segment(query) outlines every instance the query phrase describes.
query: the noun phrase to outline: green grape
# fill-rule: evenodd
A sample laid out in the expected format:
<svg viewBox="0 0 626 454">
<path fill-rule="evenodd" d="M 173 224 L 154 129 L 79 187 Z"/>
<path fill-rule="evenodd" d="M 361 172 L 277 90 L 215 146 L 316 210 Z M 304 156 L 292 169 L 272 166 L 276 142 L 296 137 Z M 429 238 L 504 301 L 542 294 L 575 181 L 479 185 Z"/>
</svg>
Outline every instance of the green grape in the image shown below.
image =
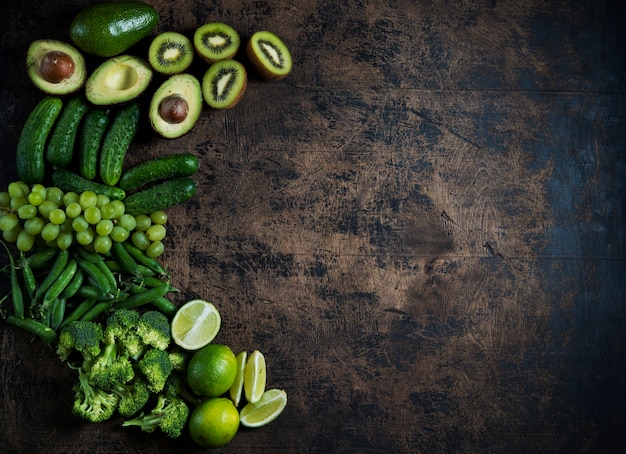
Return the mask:
<svg viewBox="0 0 626 454">
<path fill-rule="evenodd" d="M 95 192 L 91 191 L 84 191 L 84 192 L 80 194 L 79 201 L 80 205 L 82 206 L 83 210 L 90 207 L 95 207 L 97 202 L 97 195 Z"/>
<path fill-rule="evenodd" d="M 50 187 L 47 189 L 46 196 L 46 200 L 50 201 L 54 203 L 58 206 L 62 205 L 63 201 L 63 197 L 64 193 L 63 192 L 60 188 L 56 187 Z"/>
<path fill-rule="evenodd" d="M 117 217 L 117 211 L 115 206 L 116 205 L 109 202 L 105 204 L 100 207 L 101 214 L 101 218 L 104 219 L 109 220 L 114 218 Z"/>
<path fill-rule="evenodd" d="M 113 222 L 109 219 L 103 219 L 97 223 L 96 226 L 96 230 L 97 234 L 103 236 L 109 236 L 114 226 Z"/>
<path fill-rule="evenodd" d="M 18 210 L 20 206 L 22 206 L 28 204 L 28 199 L 25 197 L 20 196 L 18 197 L 13 197 L 11 200 L 10 205 L 11 209 L 16 210 Z"/>
<path fill-rule="evenodd" d="M 18 249 L 23 252 L 27 252 L 31 250 L 35 243 L 35 236 L 29 233 L 25 230 L 21 230 L 18 235 L 16 239 L 16 245 Z"/>
<path fill-rule="evenodd" d="M 147 237 L 151 242 L 156 241 L 160 241 L 164 239 L 166 235 L 166 229 L 164 225 L 158 224 L 154 224 L 147 229 L 145 233 Z"/>
<path fill-rule="evenodd" d="M 168 217 L 166 212 L 162 210 L 158 210 L 151 213 L 150 214 L 150 218 L 153 224 L 157 224 L 162 225 L 166 224 Z"/>
<path fill-rule="evenodd" d="M 4 208 L 8 208 L 10 207 L 10 203 L 11 197 L 8 191 L 1 191 L 0 194 L 0 207 Z"/>
<path fill-rule="evenodd" d="M 0 230 L 4 232 L 9 231 L 19 225 L 19 220 L 18 216 L 13 213 L 5 213 L 0 219 Z"/>
<path fill-rule="evenodd" d="M 61 233 L 72 233 L 74 232 L 73 225 L 73 219 L 66 218 L 66 220 L 60 225 L 61 229 Z"/>
<path fill-rule="evenodd" d="M 34 217 L 38 214 L 38 210 L 37 207 L 32 205 L 28 203 L 26 203 L 18 208 L 18 217 L 21 219 L 30 219 Z"/>
<path fill-rule="evenodd" d="M 46 200 L 45 199 L 38 207 L 39 212 L 45 219 L 49 219 L 49 215 L 51 211 L 58 208 L 58 205 L 53 202 Z"/>
<path fill-rule="evenodd" d="M 145 231 L 152 225 L 152 221 L 150 217 L 150 216 L 144 214 L 140 214 L 135 217 L 136 224 L 135 229 L 141 231 Z"/>
<path fill-rule="evenodd" d="M 93 242 L 94 236 L 93 230 L 90 226 L 86 229 L 81 231 L 76 232 L 75 235 L 77 242 L 83 246 L 88 245 Z"/>
<path fill-rule="evenodd" d="M 96 206 L 99 208 L 108 203 L 110 203 L 110 198 L 107 196 L 103 194 L 98 194 L 97 197 Z"/>
<path fill-rule="evenodd" d="M 72 244 L 74 240 L 74 235 L 71 233 L 60 233 L 57 238 L 56 241 L 57 246 L 61 249 L 68 249 Z"/>
<path fill-rule="evenodd" d="M 13 229 L 5 231 L 3 231 L 3 236 L 4 240 L 11 243 L 16 242 L 18 236 L 22 229 L 21 225 L 17 224 Z"/>
<path fill-rule="evenodd" d="M 65 211 L 60 208 L 56 208 L 52 210 L 51 210 L 48 216 L 49 221 L 55 224 L 59 225 L 64 223 L 67 218 Z"/>
<path fill-rule="evenodd" d="M 116 213 L 115 218 L 122 216 L 125 212 L 125 205 L 123 201 L 121 200 L 114 200 L 110 202 L 115 207 Z"/>
<path fill-rule="evenodd" d="M 42 218 L 38 217 L 32 217 L 34 218 L 27 219 L 24 223 L 23 227 L 25 231 L 26 231 L 32 235 L 39 235 L 43 229 L 46 223 Z"/>
<path fill-rule="evenodd" d="M 160 241 L 153 241 L 148 247 L 145 252 L 148 257 L 155 258 L 161 255 L 164 251 L 164 244 Z"/>
<path fill-rule="evenodd" d="M 9 183 L 7 188 L 9 195 L 10 193 L 11 198 L 15 198 L 20 197 L 25 198 L 28 194 L 30 192 L 30 188 L 24 186 L 23 182 L 16 181 Z"/>
<path fill-rule="evenodd" d="M 94 205 L 89 207 L 85 208 L 83 215 L 85 219 L 88 222 L 93 225 L 97 224 L 101 219 L 101 213 L 99 208 Z"/>
<path fill-rule="evenodd" d="M 77 202 L 73 201 L 75 202 L 71 202 L 65 206 L 65 210 L 67 217 L 72 218 L 72 219 L 77 217 L 78 216 L 82 213 L 82 209 L 81 205 Z"/>
<path fill-rule="evenodd" d="M 118 218 L 117 221 L 117 225 L 124 228 L 125 229 L 130 232 L 130 231 L 134 230 L 136 226 L 136 222 L 135 217 L 129 214 L 124 214 Z"/>
<path fill-rule="evenodd" d="M 135 230 L 132 234 L 131 236 L 131 240 L 136 247 L 144 251 L 145 251 L 150 244 L 151 243 L 149 239 L 147 237 L 145 232 L 139 230 Z"/>
<path fill-rule="evenodd" d="M 63 199 L 63 204 L 67 207 L 71 204 L 75 203 L 78 204 L 79 202 L 79 194 L 73 191 L 69 191 L 64 194 Z"/>
<path fill-rule="evenodd" d="M 85 230 L 89 227 L 89 224 L 82 215 L 78 216 L 72 220 L 72 226 L 73 230 L 77 232 L 81 232 Z"/>
<path fill-rule="evenodd" d="M 60 225 L 51 223 L 47 223 L 43 228 L 40 234 L 42 238 L 46 241 L 53 241 L 57 238 L 60 233 Z"/>
<path fill-rule="evenodd" d="M 42 194 L 41 192 L 34 192 L 34 191 L 27 195 L 28 204 L 29 203 L 34 206 L 39 206 L 45 199 L 45 193 Z"/>
<path fill-rule="evenodd" d="M 95 251 L 101 254 L 107 254 L 110 250 L 112 245 L 112 241 L 110 236 L 106 235 L 107 236 L 98 235 L 93 241 L 93 246 Z"/>
<path fill-rule="evenodd" d="M 121 226 L 117 225 L 115 225 L 112 230 L 110 234 L 111 237 L 113 241 L 118 242 L 122 242 L 126 240 L 129 236 L 130 234 L 128 230 Z"/>
</svg>

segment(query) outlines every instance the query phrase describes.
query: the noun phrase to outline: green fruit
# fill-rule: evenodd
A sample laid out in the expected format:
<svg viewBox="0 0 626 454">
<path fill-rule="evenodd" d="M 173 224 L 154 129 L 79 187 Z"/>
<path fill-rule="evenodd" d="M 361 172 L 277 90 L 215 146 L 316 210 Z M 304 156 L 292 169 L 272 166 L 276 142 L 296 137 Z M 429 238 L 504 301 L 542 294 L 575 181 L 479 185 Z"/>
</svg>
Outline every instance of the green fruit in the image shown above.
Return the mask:
<svg viewBox="0 0 626 454">
<path fill-rule="evenodd" d="M 195 31 L 193 41 L 194 47 L 199 56 L 206 62 L 211 63 L 221 60 L 233 58 L 239 49 L 240 43 L 240 37 L 236 30 L 229 25 L 219 22 L 211 22 L 201 26 Z"/>
<path fill-rule="evenodd" d="M 34 84 L 45 93 L 53 95 L 64 95 L 75 92 L 83 86 L 86 78 L 85 61 L 80 51 L 70 44 L 59 40 L 41 39 L 31 43 L 28 49 L 26 63 L 28 74 Z"/>
<path fill-rule="evenodd" d="M 114 1 L 93 3 L 82 10 L 75 16 L 70 26 L 70 37 L 74 44 L 85 53 L 107 58 L 121 54 L 136 44 L 152 32 L 161 17 L 154 7 L 140 1 L 120 0 L 122 1 Z"/>
<path fill-rule="evenodd" d="M 268 31 L 258 31 L 252 35 L 248 41 L 246 48 L 246 53 L 251 64 L 259 75 L 266 80 L 277 80 L 285 77 L 291 72 L 292 66 L 292 59 L 289 49 L 279 37 L 273 33 Z"/>
<path fill-rule="evenodd" d="M 217 109 L 225 109 L 233 107 L 242 98 L 247 86 L 247 73 L 244 66 L 239 61 L 227 59 L 213 63 L 208 69 L 202 79 L 202 91 L 205 102 L 211 107 Z"/>
<path fill-rule="evenodd" d="M 163 74 L 170 75 L 180 73 L 188 69 L 193 60 L 194 53 L 192 43 L 185 35 L 175 32 L 165 32 L 156 36 L 151 43 L 148 52 L 148 59 L 153 69 L 158 72 Z"/>
<path fill-rule="evenodd" d="M 178 74 L 169 77 L 154 93 L 149 108 L 149 117 L 151 125 L 155 132 L 166 138 L 178 138 L 191 130 L 198 120 L 202 110 L 202 92 L 200 83 L 192 74 Z"/>
<path fill-rule="evenodd" d="M 88 78 L 85 85 L 85 95 L 90 102 L 95 105 L 110 105 L 124 103 L 133 100 L 143 93 L 149 85 L 152 79 L 153 73 L 149 63 L 143 59 L 130 55 L 122 55 L 108 59 L 99 65 Z"/>
</svg>

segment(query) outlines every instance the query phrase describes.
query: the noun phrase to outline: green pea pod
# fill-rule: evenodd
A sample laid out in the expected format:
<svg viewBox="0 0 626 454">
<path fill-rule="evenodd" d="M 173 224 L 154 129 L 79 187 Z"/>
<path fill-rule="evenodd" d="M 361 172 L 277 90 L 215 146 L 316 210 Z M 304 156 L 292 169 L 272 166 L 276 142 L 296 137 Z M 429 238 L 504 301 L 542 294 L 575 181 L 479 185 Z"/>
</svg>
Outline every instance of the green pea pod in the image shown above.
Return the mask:
<svg viewBox="0 0 626 454">
<path fill-rule="evenodd" d="M 136 308 L 153 302 L 156 298 L 164 296 L 168 290 L 168 285 L 165 284 L 160 286 L 145 289 L 144 291 L 129 295 L 127 298 L 114 304 L 113 307 L 114 310 Z"/>
<path fill-rule="evenodd" d="M 70 257 L 70 252 L 66 249 L 59 250 L 59 252 L 52 266 L 47 275 L 38 287 L 34 299 L 36 302 L 41 300 L 48 290 L 56 281 L 66 267 Z"/>
<path fill-rule="evenodd" d="M 50 318 L 50 327 L 55 330 L 59 328 L 63 321 L 65 313 L 67 300 L 64 298 L 58 298 L 53 301 L 51 305 Z"/>
<path fill-rule="evenodd" d="M 92 299 L 85 299 L 75 306 L 69 314 L 65 317 L 60 326 L 59 329 L 61 329 L 74 321 L 80 320 L 96 303 L 96 300 Z"/>
<path fill-rule="evenodd" d="M 63 298 L 68 299 L 74 296 L 83 284 L 84 280 L 84 274 L 81 269 L 77 269 L 72 279 L 68 284 L 63 291 L 60 296 Z"/>
<path fill-rule="evenodd" d="M 12 315 L 8 315 L 5 320 L 11 324 L 38 336 L 44 343 L 52 345 L 56 342 L 57 338 L 56 332 L 52 329 L 44 324 L 32 318 L 24 317 L 26 318 L 19 318 Z"/>
<path fill-rule="evenodd" d="M 71 257 L 68 262 L 65 268 L 54 283 L 53 283 L 45 294 L 43 300 L 42 305 L 47 307 L 48 306 L 57 299 L 71 281 L 76 273 L 78 266 L 75 258 Z"/>
<path fill-rule="evenodd" d="M 35 295 L 37 284 L 36 278 L 32 268 L 24 253 L 21 251 L 20 263 L 21 261 L 22 276 L 27 293 L 30 301 L 33 301 Z"/>
<path fill-rule="evenodd" d="M 113 294 L 115 289 L 111 287 L 109 279 L 105 276 L 97 265 L 82 257 L 77 257 L 77 262 L 79 267 L 85 272 L 87 276 L 93 280 L 102 294 Z"/>
<path fill-rule="evenodd" d="M 167 272 L 157 259 L 147 256 L 144 251 L 135 246 L 132 242 L 128 241 L 123 241 L 123 245 L 131 256 L 140 264 L 145 266 L 157 273 L 161 275 L 166 276 Z"/>
</svg>

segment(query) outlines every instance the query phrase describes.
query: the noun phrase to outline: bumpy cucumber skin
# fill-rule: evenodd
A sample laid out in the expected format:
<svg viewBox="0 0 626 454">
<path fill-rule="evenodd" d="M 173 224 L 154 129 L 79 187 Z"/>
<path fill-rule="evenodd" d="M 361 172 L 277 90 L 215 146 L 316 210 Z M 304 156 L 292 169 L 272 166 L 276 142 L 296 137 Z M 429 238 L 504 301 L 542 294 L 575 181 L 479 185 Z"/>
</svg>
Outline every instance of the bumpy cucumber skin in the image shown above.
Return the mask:
<svg viewBox="0 0 626 454">
<path fill-rule="evenodd" d="M 96 109 L 89 110 L 85 117 L 79 133 L 78 142 L 78 167 L 80 175 L 87 179 L 92 180 L 96 178 L 98 174 L 98 160 L 101 144 L 107 127 L 108 127 L 111 112 L 107 109 Z"/>
<path fill-rule="evenodd" d="M 75 172 L 68 169 L 58 168 L 53 171 L 51 178 L 53 184 L 65 192 L 73 191 L 80 194 L 85 191 L 92 191 L 98 194 L 106 195 L 112 200 L 123 200 L 126 196 L 125 191 L 118 187 L 110 186 L 87 179 Z"/>
<path fill-rule="evenodd" d="M 91 4 L 80 11 L 74 18 L 70 26 L 70 37 L 76 46 L 86 53 L 102 57 L 110 57 L 121 54 L 145 37 L 154 29 L 160 19 L 159 14 L 154 7 L 146 3 L 138 1 L 121 0 L 113 2 L 99 2 Z"/>
<path fill-rule="evenodd" d="M 62 110 L 49 138 L 46 151 L 46 159 L 48 163 L 60 167 L 66 167 L 71 163 L 74 153 L 74 149 L 80 123 L 90 107 L 86 100 L 83 96 L 75 96 L 69 100 Z"/>
<path fill-rule="evenodd" d="M 193 175 L 199 169 L 199 160 L 194 154 L 188 153 L 178 153 L 170 155 L 156 158 L 138 164 L 124 172 L 117 185 L 127 192 L 132 192 L 146 185 L 157 181 Z"/>
<path fill-rule="evenodd" d="M 63 108 L 63 102 L 61 98 L 53 96 L 47 96 L 40 101 L 33 109 L 29 115 L 22 129 L 18 143 L 16 153 L 16 168 L 19 179 L 29 184 L 41 183 L 44 179 L 46 166 L 45 155 L 46 145 L 51 132 Z"/>
<path fill-rule="evenodd" d="M 180 177 L 166 180 L 144 189 L 129 195 L 124 199 L 125 208 L 125 212 L 134 216 L 141 214 L 149 214 L 155 211 L 162 210 L 179 203 L 184 202 L 192 198 L 196 191 L 197 186 L 195 181 L 189 177 Z"/>
<path fill-rule="evenodd" d="M 103 182 L 110 186 L 116 185 L 122 174 L 124 159 L 130 145 L 138 129 L 140 116 L 140 108 L 139 103 L 135 102 L 123 107 L 116 113 L 108 130 L 103 139 L 100 156 L 100 176 Z"/>
</svg>

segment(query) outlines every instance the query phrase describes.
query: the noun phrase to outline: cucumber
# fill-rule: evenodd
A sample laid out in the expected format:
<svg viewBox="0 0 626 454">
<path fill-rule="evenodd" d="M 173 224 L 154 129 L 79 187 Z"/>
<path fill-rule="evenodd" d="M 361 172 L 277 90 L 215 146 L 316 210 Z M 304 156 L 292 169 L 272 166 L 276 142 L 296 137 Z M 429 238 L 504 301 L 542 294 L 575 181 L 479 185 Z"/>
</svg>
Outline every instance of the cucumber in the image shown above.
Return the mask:
<svg viewBox="0 0 626 454">
<path fill-rule="evenodd" d="M 115 115 L 110 126 L 103 139 L 100 157 L 100 177 L 105 184 L 112 186 L 116 185 L 122 173 L 124 160 L 126 154 L 139 126 L 140 110 L 139 103 L 135 102 L 122 107 Z"/>
<path fill-rule="evenodd" d="M 46 152 L 46 159 L 49 164 L 60 167 L 67 167 L 72 161 L 76 139 L 81 121 L 89 109 L 89 105 L 84 96 L 80 95 L 71 98 L 62 110 L 48 141 Z"/>
<path fill-rule="evenodd" d="M 125 208 L 125 212 L 134 216 L 141 214 L 149 214 L 155 211 L 162 210 L 176 204 L 189 200 L 195 194 L 197 185 L 195 181 L 189 177 L 179 177 L 166 180 L 127 196 L 124 200 Z"/>
<path fill-rule="evenodd" d="M 51 177 L 53 185 L 58 187 L 65 192 L 73 191 L 79 194 L 86 191 L 92 191 L 98 194 L 106 195 L 112 200 L 121 200 L 125 198 L 125 191 L 118 187 L 110 186 L 87 179 L 75 172 L 68 169 L 60 168 L 54 170 Z"/>
<path fill-rule="evenodd" d="M 101 145 L 106 129 L 108 126 L 110 117 L 108 109 L 102 109 L 94 108 L 86 114 L 79 132 L 78 143 L 78 169 L 81 176 L 92 181 L 98 174 L 98 159 Z"/>
<path fill-rule="evenodd" d="M 138 189 L 143 186 L 161 180 L 193 175 L 199 169 L 199 160 L 194 154 L 188 153 L 177 153 L 171 155 L 152 159 L 138 164 L 124 172 L 117 185 L 127 192 L 131 192 Z"/>
<path fill-rule="evenodd" d="M 53 96 L 47 96 L 40 101 L 33 109 L 30 113 L 22 129 L 16 151 L 16 168 L 19 179 L 28 184 L 42 183 L 45 175 L 45 148 L 50 134 L 63 108 L 63 102 L 61 98 Z"/>
</svg>

